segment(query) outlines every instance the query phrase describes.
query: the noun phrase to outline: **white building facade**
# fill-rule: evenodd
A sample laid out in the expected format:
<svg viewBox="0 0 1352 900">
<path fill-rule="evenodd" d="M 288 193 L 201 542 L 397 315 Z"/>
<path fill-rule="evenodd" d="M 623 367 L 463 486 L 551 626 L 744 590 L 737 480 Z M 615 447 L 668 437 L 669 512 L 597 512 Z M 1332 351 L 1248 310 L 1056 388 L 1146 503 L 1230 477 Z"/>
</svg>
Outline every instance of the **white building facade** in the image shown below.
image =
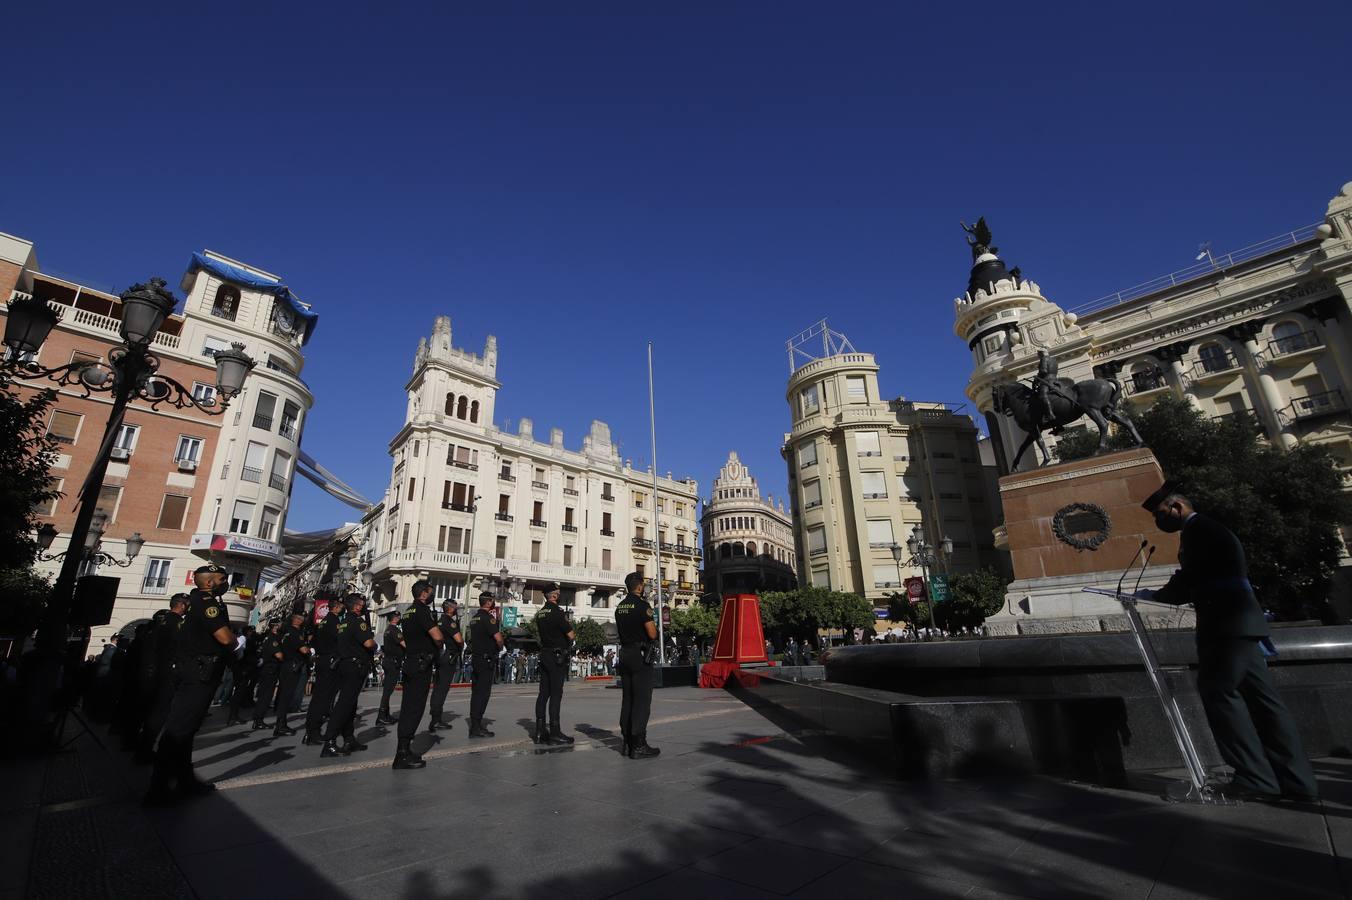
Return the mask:
<svg viewBox="0 0 1352 900">
<path fill-rule="evenodd" d="M 796 553 L 793 526 L 781 499 L 776 505 L 774 497 L 762 497 L 756 480 L 733 450 L 715 478 L 701 517 L 704 539 L 704 590 L 719 597 L 733 593 L 792 590 L 796 585 Z"/>
</svg>

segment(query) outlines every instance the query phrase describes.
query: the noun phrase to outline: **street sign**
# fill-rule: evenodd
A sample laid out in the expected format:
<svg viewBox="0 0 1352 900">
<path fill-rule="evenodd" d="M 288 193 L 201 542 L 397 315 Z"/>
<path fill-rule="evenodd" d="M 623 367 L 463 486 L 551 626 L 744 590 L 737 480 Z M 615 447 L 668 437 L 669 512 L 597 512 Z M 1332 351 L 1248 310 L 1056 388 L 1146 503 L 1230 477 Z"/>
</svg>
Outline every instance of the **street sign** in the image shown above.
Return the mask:
<svg viewBox="0 0 1352 900">
<path fill-rule="evenodd" d="M 948 577 L 946 574 L 934 574 L 930 580 L 930 595 L 935 603 L 942 603 L 950 599 Z"/>
<path fill-rule="evenodd" d="M 671 625 L 671 616 L 672 615 L 670 607 L 663 606 L 661 610 L 662 623 L 664 627 Z"/>
<path fill-rule="evenodd" d="M 518 609 L 514 606 L 508 606 L 503 608 L 503 628 L 513 628 L 517 626 L 518 616 Z"/>
<path fill-rule="evenodd" d="M 924 598 L 924 579 L 920 577 L 915 576 L 905 579 L 904 583 L 909 602 L 913 604 L 921 602 Z"/>
</svg>

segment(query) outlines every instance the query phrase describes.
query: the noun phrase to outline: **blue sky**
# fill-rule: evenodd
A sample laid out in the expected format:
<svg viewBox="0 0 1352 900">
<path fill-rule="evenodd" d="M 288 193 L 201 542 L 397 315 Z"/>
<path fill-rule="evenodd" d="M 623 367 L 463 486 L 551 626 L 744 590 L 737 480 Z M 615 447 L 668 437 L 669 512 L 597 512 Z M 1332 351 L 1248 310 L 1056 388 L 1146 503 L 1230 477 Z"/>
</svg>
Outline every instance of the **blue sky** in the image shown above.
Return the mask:
<svg viewBox="0 0 1352 900">
<path fill-rule="evenodd" d="M 0 150 L 0 230 L 35 240 L 44 269 L 115 289 L 157 273 L 176 283 L 193 250 L 207 247 L 278 273 L 322 314 L 305 373 L 318 398 L 303 439 L 306 450 L 369 496 L 379 496 L 388 476 L 387 440 L 401 424 L 413 351 L 438 314 L 451 315 L 457 344 L 476 350 L 495 332 L 500 348 L 498 420 L 532 417 L 537 436 L 559 426 L 575 448 L 594 417 L 609 421 L 626 457 L 648 460 L 645 343 L 655 341 L 660 467 L 708 486 L 729 449 L 736 449 L 769 492 L 782 493 L 786 479 L 777 448 L 788 425 L 785 340 L 822 317 L 880 360 L 883 394 L 961 402 L 971 357 L 951 331 L 952 298 L 964 288 L 969 258 L 957 220 L 986 215 L 1004 255 L 1068 307 L 1190 264 L 1201 240 L 1229 250 L 1317 221 L 1352 169 L 1346 41 L 1352 4 L 1316 0 L 1299 4 L 1054 4 L 746 3 L 486 4 L 245 7 L 209 15 L 183 4 L 29 4 L 6 12 L 6 124 Z M 302 482 L 288 527 L 321 528 L 356 515 Z"/>
</svg>

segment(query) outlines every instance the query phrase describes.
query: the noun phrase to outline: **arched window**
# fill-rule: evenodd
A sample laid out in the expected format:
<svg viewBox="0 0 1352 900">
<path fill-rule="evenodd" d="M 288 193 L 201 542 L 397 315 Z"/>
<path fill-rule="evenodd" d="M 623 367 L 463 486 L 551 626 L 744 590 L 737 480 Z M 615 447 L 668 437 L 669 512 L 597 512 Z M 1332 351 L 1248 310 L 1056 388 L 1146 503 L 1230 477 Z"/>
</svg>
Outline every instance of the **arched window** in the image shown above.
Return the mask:
<svg viewBox="0 0 1352 900">
<path fill-rule="evenodd" d="M 733 548 L 733 557 L 745 557 L 745 546 L 740 542 L 734 542 L 732 546 Z"/>
<path fill-rule="evenodd" d="M 448 392 L 445 399 L 444 414 L 448 416 L 453 416 L 455 408 L 455 396 L 452 392 Z"/>
<path fill-rule="evenodd" d="M 1305 332 L 1299 324 L 1289 320 L 1278 323 L 1273 329 L 1273 339 L 1270 346 L 1279 354 L 1290 353 L 1313 346 L 1317 343 L 1313 332 Z"/>
<path fill-rule="evenodd" d="M 470 421 L 477 424 L 479 412 L 479 401 L 476 400 L 471 403 L 470 410 Z"/>
<path fill-rule="evenodd" d="M 1204 372 L 1221 372 L 1232 368 L 1227 351 L 1219 343 L 1209 343 L 1199 348 L 1199 357 Z"/>
<path fill-rule="evenodd" d="M 468 398 L 462 395 L 458 400 L 456 416 L 462 420 L 467 418 L 468 410 Z"/>
<path fill-rule="evenodd" d="M 732 550 L 731 545 L 726 543 L 721 545 L 718 549 L 719 558 L 724 560 L 732 558 Z"/>
<path fill-rule="evenodd" d="M 757 546 L 755 542 L 748 542 L 747 547 L 747 555 L 753 557 L 757 555 Z"/>
<path fill-rule="evenodd" d="M 240 293 L 238 289 L 228 284 L 221 284 L 217 290 L 212 309 L 212 315 L 218 317 L 232 321 L 236 318 L 240 300 Z"/>
</svg>

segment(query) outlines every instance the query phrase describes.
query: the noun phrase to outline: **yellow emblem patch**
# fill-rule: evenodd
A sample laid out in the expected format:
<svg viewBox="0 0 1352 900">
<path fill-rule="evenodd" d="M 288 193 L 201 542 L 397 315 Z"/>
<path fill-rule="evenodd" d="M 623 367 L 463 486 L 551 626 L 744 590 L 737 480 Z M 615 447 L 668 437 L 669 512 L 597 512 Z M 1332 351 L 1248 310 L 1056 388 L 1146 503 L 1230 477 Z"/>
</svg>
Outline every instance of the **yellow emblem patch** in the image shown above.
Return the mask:
<svg viewBox="0 0 1352 900">
<path fill-rule="evenodd" d="M 365 622 L 361 622 L 363 623 L 360 623 L 360 628 L 363 632 L 369 630 L 368 626 Z"/>
<path fill-rule="evenodd" d="M 218 616 L 220 612 L 219 607 L 212 605 L 206 608 L 204 612 L 208 618 L 214 618 Z"/>
</svg>

